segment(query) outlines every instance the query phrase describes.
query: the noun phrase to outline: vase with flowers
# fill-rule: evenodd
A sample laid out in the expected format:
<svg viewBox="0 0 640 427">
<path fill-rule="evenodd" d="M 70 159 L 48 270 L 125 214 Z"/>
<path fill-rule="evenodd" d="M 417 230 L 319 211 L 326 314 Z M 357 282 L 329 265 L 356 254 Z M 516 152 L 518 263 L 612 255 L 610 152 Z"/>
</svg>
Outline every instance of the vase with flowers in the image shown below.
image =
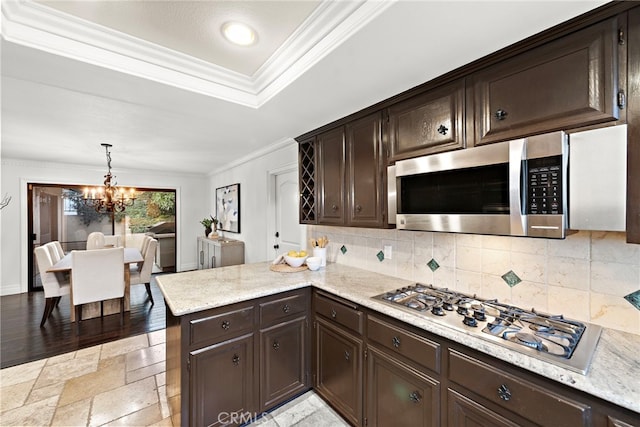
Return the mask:
<svg viewBox="0 0 640 427">
<path fill-rule="evenodd" d="M 200 222 L 205 228 L 205 236 L 209 236 L 213 231 L 217 231 L 217 225 L 218 221 L 216 217 L 211 216 L 208 218 L 206 217 L 202 220 Z"/>
</svg>

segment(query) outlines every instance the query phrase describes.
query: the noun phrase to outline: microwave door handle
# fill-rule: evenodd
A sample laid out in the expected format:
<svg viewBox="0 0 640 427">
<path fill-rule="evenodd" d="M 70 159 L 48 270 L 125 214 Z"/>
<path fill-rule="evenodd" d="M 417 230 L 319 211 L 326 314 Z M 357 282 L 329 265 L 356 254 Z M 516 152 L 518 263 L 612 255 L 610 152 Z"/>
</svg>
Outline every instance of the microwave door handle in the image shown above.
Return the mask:
<svg viewBox="0 0 640 427">
<path fill-rule="evenodd" d="M 517 236 L 519 235 L 523 236 L 526 235 L 526 216 L 522 212 L 522 162 L 525 157 L 525 139 L 511 140 L 509 146 L 509 186 L 510 208 L 510 219 L 511 235 Z"/>
</svg>

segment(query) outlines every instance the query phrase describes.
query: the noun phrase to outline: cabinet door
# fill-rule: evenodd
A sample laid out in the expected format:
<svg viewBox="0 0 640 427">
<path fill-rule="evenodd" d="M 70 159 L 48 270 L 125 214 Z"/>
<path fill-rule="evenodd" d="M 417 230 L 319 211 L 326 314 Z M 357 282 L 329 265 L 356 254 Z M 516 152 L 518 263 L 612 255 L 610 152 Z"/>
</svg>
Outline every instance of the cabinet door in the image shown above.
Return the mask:
<svg viewBox="0 0 640 427">
<path fill-rule="evenodd" d="M 394 358 L 389 357 L 369 347 L 367 378 L 367 388 L 368 392 L 367 405 L 367 417 L 369 426 L 417 426 L 440 426 L 440 387 L 438 382 Z"/>
<path fill-rule="evenodd" d="M 198 269 L 206 269 L 210 268 L 209 248 L 210 246 L 208 242 L 204 239 L 200 238 L 198 240 L 198 244 L 197 248 L 198 252 L 197 257 L 198 255 Z"/>
<path fill-rule="evenodd" d="M 476 144 L 487 143 L 551 131 L 615 120 L 619 117 L 619 109 L 616 103 L 617 95 L 617 27 L 615 18 L 606 21 L 539 47 L 476 73 L 474 77 Z"/>
<path fill-rule="evenodd" d="M 190 357 L 190 379 L 191 425 L 200 426 L 238 425 L 247 422 L 255 410 L 254 393 L 253 332 L 237 338 L 191 352 Z"/>
<path fill-rule="evenodd" d="M 381 113 L 376 113 L 346 125 L 347 156 L 348 172 L 347 183 L 349 191 L 348 218 L 347 225 L 371 227 L 382 227 L 384 223 L 385 201 L 383 197 L 386 193 L 382 180 L 383 176 L 382 166 L 386 164 L 381 142 Z"/>
<path fill-rule="evenodd" d="M 424 93 L 389 107 L 388 112 L 388 128 L 391 151 L 391 160 L 395 160 L 461 148 L 465 146 L 464 127 L 464 116 L 465 90 L 464 78 L 453 83 Z"/>
<path fill-rule="evenodd" d="M 340 328 L 334 327 L 320 319 L 316 319 L 316 391 L 325 399 L 345 418 L 351 423 L 358 426 L 362 425 L 362 382 L 363 378 L 362 365 L 363 344 L 362 340 L 348 333 Z"/>
<path fill-rule="evenodd" d="M 459 393 L 449 388 L 447 397 L 448 411 L 448 427 L 455 427 L 481 426 L 485 427 L 517 427 L 520 425 L 507 419 Z"/>
<path fill-rule="evenodd" d="M 344 127 L 340 127 L 322 134 L 317 137 L 317 168 L 319 202 L 318 223 L 332 225 L 344 225 L 345 221 L 345 205 L 346 201 L 345 186 L 345 154 L 344 131 Z"/>
<path fill-rule="evenodd" d="M 308 387 L 306 375 L 306 361 L 308 356 L 306 350 L 306 316 L 282 323 L 261 331 L 260 359 L 261 369 L 261 379 L 260 396 L 261 410 L 263 411 L 300 393 Z"/>
</svg>

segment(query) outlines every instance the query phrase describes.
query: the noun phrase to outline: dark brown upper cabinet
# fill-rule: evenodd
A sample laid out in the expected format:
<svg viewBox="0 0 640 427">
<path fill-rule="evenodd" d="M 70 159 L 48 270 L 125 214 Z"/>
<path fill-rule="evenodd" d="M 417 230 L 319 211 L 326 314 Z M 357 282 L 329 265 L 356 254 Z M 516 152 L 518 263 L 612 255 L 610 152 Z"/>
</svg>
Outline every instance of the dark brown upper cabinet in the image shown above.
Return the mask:
<svg viewBox="0 0 640 427">
<path fill-rule="evenodd" d="M 618 48 L 619 27 L 617 18 L 612 18 L 548 43 L 477 72 L 470 77 L 473 88 L 475 119 L 475 145 L 483 144 L 546 132 L 617 120 L 619 116 L 618 95 Z"/>
<path fill-rule="evenodd" d="M 627 222 L 626 226 L 628 243 L 640 243 L 640 167 L 637 167 L 640 163 L 640 7 L 637 7 L 629 12 L 628 33 L 628 40 L 626 44 L 628 51 L 628 103 L 627 118 L 628 122 L 627 137 Z"/>
<path fill-rule="evenodd" d="M 390 148 L 390 161 L 461 148 L 465 147 L 464 118 L 465 90 L 464 78 L 452 83 L 423 93 L 393 105 L 387 109 L 388 121 L 387 129 Z"/>
<path fill-rule="evenodd" d="M 345 188 L 345 144 L 344 127 L 340 127 L 318 135 L 316 144 L 317 150 L 317 159 L 316 166 L 317 170 L 318 200 L 318 224 L 333 225 L 345 225 L 345 206 L 347 202 Z"/>
<path fill-rule="evenodd" d="M 383 227 L 385 219 L 384 215 L 386 203 L 386 184 L 383 179 L 386 172 L 386 164 L 381 139 L 381 115 L 376 113 L 346 125 L 346 137 L 348 166 L 347 185 L 349 192 L 349 198 L 347 224 L 352 226 L 375 227 Z"/>
<path fill-rule="evenodd" d="M 317 204 L 318 208 L 317 224 L 371 227 L 383 227 L 385 222 L 386 190 L 384 183 L 386 168 L 386 156 L 382 146 L 381 133 L 381 113 L 375 113 L 318 135 L 316 141 L 316 154 Z"/>
</svg>

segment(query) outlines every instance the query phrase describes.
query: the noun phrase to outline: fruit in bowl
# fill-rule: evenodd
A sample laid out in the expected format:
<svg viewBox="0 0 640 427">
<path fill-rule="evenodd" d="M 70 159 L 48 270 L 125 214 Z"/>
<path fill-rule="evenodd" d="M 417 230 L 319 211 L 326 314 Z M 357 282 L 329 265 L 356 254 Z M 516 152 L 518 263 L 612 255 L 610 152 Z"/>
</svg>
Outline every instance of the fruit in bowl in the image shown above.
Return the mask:
<svg viewBox="0 0 640 427">
<path fill-rule="evenodd" d="M 290 266 L 293 267 L 299 267 L 303 265 L 308 256 L 307 251 L 295 251 L 293 250 L 284 255 L 285 262 Z"/>
</svg>

